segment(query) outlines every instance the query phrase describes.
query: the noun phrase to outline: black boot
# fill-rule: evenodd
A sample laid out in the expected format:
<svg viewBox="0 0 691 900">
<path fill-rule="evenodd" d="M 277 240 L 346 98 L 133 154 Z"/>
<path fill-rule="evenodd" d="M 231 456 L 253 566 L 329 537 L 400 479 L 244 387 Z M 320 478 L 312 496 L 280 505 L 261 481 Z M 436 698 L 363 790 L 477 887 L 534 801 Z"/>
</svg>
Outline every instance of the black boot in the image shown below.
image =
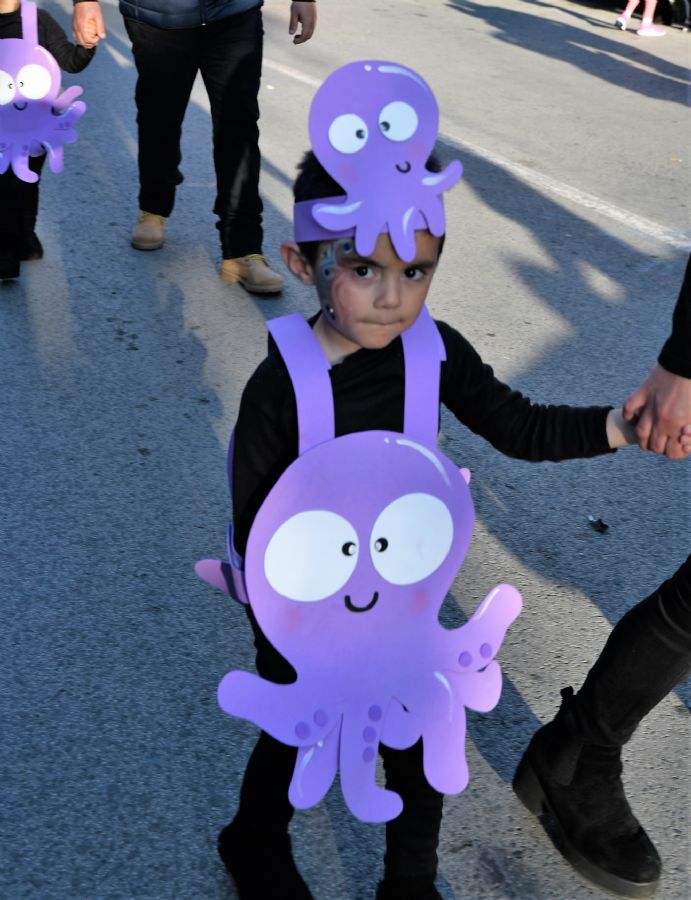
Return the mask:
<svg viewBox="0 0 691 900">
<path fill-rule="evenodd" d="M 434 884 L 435 878 L 431 877 L 387 877 L 379 883 L 376 895 L 376 900 L 442 900 L 441 894 L 437 890 Z"/>
<path fill-rule="evenodd" d="M 245 832 L 233 821 L 220 832 L 218 840 L 218 851 L 222 861 L 235 882 L 240 900 L 313 900 L 311 893 L 298 871 L 292 855 L 290 838 L 287 833 L 280 833 L 272 837 L 268 832 Z"/>
<path fill-rule="evenodd" d="M 562 690 L 563 704 L 554 720 L 537 731 L 533 737 L 514 777 L 513 788 L 524 806 L 537 816 L 559 851 L 576 870 L 595 885 L 629 898 L 647 898 L 654 894 L 661 872 L 660 856 L 628 805 L 621 779 L 620 747 L 584 744 L 574 736 L 572 688 Z"/>
</svg>

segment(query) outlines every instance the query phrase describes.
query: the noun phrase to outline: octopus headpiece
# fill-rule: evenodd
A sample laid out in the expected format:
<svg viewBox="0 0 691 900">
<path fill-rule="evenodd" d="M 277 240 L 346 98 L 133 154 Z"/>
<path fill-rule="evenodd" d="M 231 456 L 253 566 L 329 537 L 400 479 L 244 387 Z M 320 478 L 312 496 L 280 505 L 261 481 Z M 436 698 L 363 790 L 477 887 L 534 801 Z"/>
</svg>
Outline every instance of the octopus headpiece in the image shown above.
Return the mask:
<svg viewBox="0 0 691 900">
<path fill-rule="evenodd" d="M 226 712 L 252 721 L 282 742 L 299 748 L 288 798 L 298 808 L 310 807 L 323 798 L 339 770 L 345 802 L 358 818 L 372 822 L 389 821 L 402 811 L 400 795 L 375 785 L 375 769 L 378 744 L 404 750 L 422 739 L 425 777 L 437 791 L 452 794 L 464 790 L 469 778 L 464 751 L 465 707 L 486 712 L 497 704 L 501 689 L 501 669 L 494 658 L 521 605 L 519 593 L 510 585 L 495 586 L 466 625 L 450 631 L 439 624 L 439 610 L 469 546 L 475 520 L 467 470 L 460 470 L 437 449 L 439 374 L 445 346 L 426 308 L 402 336 L 405 367 L 404 432 L 370 431 L 336 436 L 329 364 L 310 328 L 299 314 L 272 320 L 268 326 L 287 366 L 295 390 L 300 455 L 281 475 L 258 511 L 249 534 L 243 571 L 229 535 L 230 564 L 206 559 L 195 567 L 202 578 L 242 600 L 241 583 L 260 627 L 276 650 L 295 668 L 297 681 L 278 685 L 248 672 L 228 672 L 218 687 L 219 704 Z"/>
<path fill-rule="evenodd" d="M 294 210 L 294 232 L 296 241 L 326 240 L 354 235 L 356 250 L 362 257 L 371 254 L 379 233 L 388 232 L 395 250 L 401 259 L 408 262 L 415 257 L 415 229 L 427 229 L 437 237 L 445 232 L 445 214 L 442 194 L 460 179 L 463 170 L 460 161 L 453 161 L 442 172 L 432 172 L 425 166 L 435 146 L 439 122 L 438 106 L 431 88 L 416 72 L 398 63 L 369 60 L 347 64 L 331 74 L 316 92 L 309 114 L 309 131 L 314 153 L 323 167 L 347 193 L 341 196 L 297 203 Z"/>
<path fill-rule="evenodd" d="M 53 56 L 38 43 L 37 12 L 35 3 L 24 0 L 21 5 L 22 39 L 0 39 L 0 175 L 11 166 L 16 176 L 27 182 L 36 182 L 39 178 L 28 166 L 29 157 L 47 153 L 49 166 L 54 173 L 63 170 L 63 146 L 76 141 L 77 135 L 74 126 L 86 110 L 86 105 L 81 101 L 73 102 L 82 92 L 82 87 L 72 86 L 60 95 L 61 78 L 59 66 Z"/>
</svg>

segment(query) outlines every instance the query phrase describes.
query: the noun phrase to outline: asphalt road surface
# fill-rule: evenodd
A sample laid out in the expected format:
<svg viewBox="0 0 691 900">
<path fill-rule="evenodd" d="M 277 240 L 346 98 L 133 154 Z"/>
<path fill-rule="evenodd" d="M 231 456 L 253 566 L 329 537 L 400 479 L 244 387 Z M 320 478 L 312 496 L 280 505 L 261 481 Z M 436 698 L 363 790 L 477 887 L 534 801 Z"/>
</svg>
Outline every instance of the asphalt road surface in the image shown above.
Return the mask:
<svg viewBox="0 0 691 900">
<path fill-rule="evenodd" d="M 47 256 L 0 289 L 0 554 L 2 573 L 0 776 L 2 803 L 0 898 L 14 900 L 231 900 L 236 895 L 215 855 L 215 834 L 232 815 L 255 728 L 226 716 L 216 707 L 215 686 L 226 671 L 253 666 L 250 632 L 241 609 L 194 577 L 195 559 L 224 554 L 226 444 L 245 381 L 265 352 L 265 319 L 294 310 L 314 311 L 314 297 L 292 282 L 280 300 L 258 300 L 219 281 L 208 102 L 198 83 L 185 121 L 183 183 L 161 252 L 138 254 L 127 242 L 137 207 L 134 67 L 116 3 L 104 3 L 109 33 L 89 70 L 64 82 L 82 83 L 89 108 L 61 176 L 44 175 L 39 230 Z M 323 0 L 314 41 L 296 49 L 287 35 L 288 2 L 271 0 L 265 5 L 266 56 L 261 94 L 267 256 L 278 265 L 278 243 L 290 235 L 291 182 L 306 141 L 306 117 L 313 89 L 334 67 L 356 58 L 392 58 L 417 68 L 431 82 L 442 108 L 441 157 L 462 159 L 465 177 L 447 198 L 448 238 L 429 302 L 432 313 L 461 329 L 502 377 L 538 400 L 577 403 L 621 403 L 652 366 L 668 328 L 690 243 L 691 128 L 688 107 L 690 35 L 669 28 L 663 40 L 644 40 L 612 28 L 614 11 L 571 3 L 459 0 Z M 510 790 L 511 775 L 532 732 L 555 713 L 562 685 L 580 684 L 615 621 L 675 569 L 689 551 L 690 468 L 629 449 L 598 460 L 536 465 L 508 460 L 444 415 L 442 441 L 447 453 L 470 469 L 478 519 L 472 547 L 445 608 L 445 621 L 460 622 L 498 581 L 516 584 L 526 605 L 500 653 L 506 681 L 500 706 L 488 716 L 471 715 L 468 751 L 472 783 L 463 795 L 447 799 L 441 842 L 441 890 L 446 900 L 583 900 L 597 896 L 556 854 Z M 659 900 L 689 898 L 689 691 L 682 686 L 653 711 L 625 751 L 627 793 L 666 863 Z M 322 804 L 294 819 L 295 854 L 317 900 L 372 899 L 383 856 L 383 828 L 354 822 L 334 788 Z M 47 0 L 45 7 L 69 28 L 70 3 Z M 609 523 L 606 535 L 589 527 L 588 514 Z"/>
</svg>

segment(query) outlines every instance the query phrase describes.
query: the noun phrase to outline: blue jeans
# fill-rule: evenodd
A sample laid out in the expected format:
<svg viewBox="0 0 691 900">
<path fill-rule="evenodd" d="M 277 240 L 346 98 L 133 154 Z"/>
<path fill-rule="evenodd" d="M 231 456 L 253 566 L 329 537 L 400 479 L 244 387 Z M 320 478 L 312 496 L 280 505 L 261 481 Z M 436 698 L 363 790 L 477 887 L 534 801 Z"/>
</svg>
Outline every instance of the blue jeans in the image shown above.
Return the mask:
<svg viewBox="0 0 691 900">
<path fill-rule="evenodd" d="M 164 30 L 126 17 L 125 23 L 131 42 L 138 75 L 136 97 L 139 146 L 140 209 L 167 217 L 173 209 L 176 186 L 182 182 L 180 140 L 183 119 L 197 72 L 201 73 L 209 97 L 213 130 L 213 148 L 217 185 L 215 207 L 224 259 L 262 251 L 262 204 L 259 194 L 260 155 L 258 144 L 258 96 L 262 65 L 263 31 L 260 8 L 256 8 L 200 27 Z"/>
</svg>

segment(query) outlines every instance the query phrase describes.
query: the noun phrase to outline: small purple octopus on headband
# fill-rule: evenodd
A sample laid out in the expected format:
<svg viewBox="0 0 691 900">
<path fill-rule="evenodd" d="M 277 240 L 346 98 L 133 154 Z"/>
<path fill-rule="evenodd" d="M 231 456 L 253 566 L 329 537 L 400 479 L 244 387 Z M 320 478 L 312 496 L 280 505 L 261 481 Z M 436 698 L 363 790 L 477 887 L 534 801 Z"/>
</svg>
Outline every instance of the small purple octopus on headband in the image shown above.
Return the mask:
<svg viewBox="0 0 691 900">
<path fill-rule="evenodd" d="M 388 230 L 395 250 L 401 259 L 408 261 L 415 257 L 415 228 L 421 214 L 432 235 L 441 236 L 445 230 L 445 215 L 442 194 L 456 183 L 462 175 L 462 165 L 457 159 L 440 172 L 431 172 L 425 165 L 433 150 L 438 131 L 439 115 L 437 103 L 429 86 L 415 71 L 396 63 L 372 60 L 347 64 L 330 75 L 315 95 L 309 115 L 310 137 L 315 154 L 326 170 L 347 192 L 344 202 L 315 203 L 311 214 L 319 225 L 336 233 L 354 227 L 356 248 L 359 254 L 366 256 L 372 252 L 379 234 Z"/>
</svg>

